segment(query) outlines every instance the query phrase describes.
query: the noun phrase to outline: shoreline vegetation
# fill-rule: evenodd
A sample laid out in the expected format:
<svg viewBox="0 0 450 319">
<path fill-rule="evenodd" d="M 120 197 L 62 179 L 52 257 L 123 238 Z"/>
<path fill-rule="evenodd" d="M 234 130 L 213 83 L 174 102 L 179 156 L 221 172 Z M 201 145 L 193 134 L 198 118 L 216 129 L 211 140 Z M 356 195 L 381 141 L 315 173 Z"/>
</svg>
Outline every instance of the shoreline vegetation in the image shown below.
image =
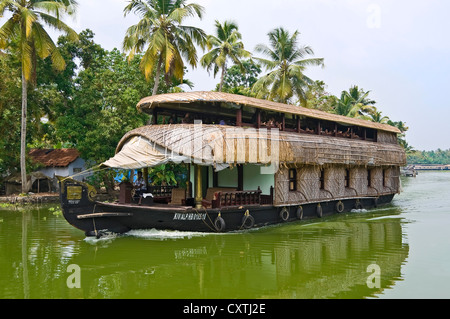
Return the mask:
<svg viewBox="0 0 450 319">
<path fill-rule="evenodd" d="M 327 92 L 327 85 L 323 81 L 309 78 L 307 72 L 309 67 L 322 67 L 326 73 L 326 57 L 316 58 L 312 47 L 302 44 L 300 30 L 288 30 L 282 27 L 275 28 L 267 34 L 267 43 L 258 44 L 252 52 L 245 45 L 245 40 L 236 21 L 215 21 L 215 35 L 209 35 L 197 27 L 183 24 L 189 18 L 202 19 L 207 8 L 182 0 L 130 0 L 123 11 L 125 15 L 137 15 L 140 19 L 138 23 L 129 27 L 123 37 L 123 47 L 108 51 L 95 41 L 95 33 L 87 28 L 77 34 L 59 18 L 76 14 L 76 2 L 71 0 L 63 1 L 46 1 L 44 9 L 39 1 L 0 0 L 0 134 L 4 137 L 0 141 L 0 187 L 5 178 L 19 171 L 24 181 L 26 174 L 40 168 L 25 155 L 30 148 L 76 148 L 91 167 L 113 156 L 117 142 L 126 132 L 149 123 L 150 116 L 137 111 L 136 106 L 141 98 L 151 95 L 186 91 L 193 88 L 187 67 L 203 67 L 217 82 L 217 91 L 256 97 L 395 126 L 402 132 L 398 137 L 410 160 L 419 163 L 449 164 L 450 151 L 420 152 L 407 143 L 405 135 L 408 129 L 405 122 L 390 119 L 370 96 L 370 92 L 355 84 L 336 95 Z M 162 180 L 176 182 L 174 167 L 155 168 L 155 184 Z M 95 175 L 90 182 L 108 187 L 113 180 L 112 173 L 102 172 Z M 55 44 L 46 30 L 54 27 L 63 32 Z M 158 118 L 158 124 L 166 123 L 166 118 Z M 28 192 L 22 186 L 22 193 Z"/>
</svg>

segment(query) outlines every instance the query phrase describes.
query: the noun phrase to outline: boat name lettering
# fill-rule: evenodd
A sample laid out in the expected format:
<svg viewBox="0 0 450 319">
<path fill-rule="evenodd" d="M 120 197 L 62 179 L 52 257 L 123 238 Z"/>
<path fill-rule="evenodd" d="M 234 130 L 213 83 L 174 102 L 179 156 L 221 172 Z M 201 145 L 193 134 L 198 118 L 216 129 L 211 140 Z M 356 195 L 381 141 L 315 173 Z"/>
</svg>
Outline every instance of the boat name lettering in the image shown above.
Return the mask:
<svg viewBox="0 0 450 319">
<path fill-rule="evenodd" d="M 72 205 L 76 205 L 79 204 L 80 200 L 68 200 L 68 204 Z"/>
<path fill-rule="evenodd" d="M 204 220 L 206 217 L 206 213 L 175 213 L 173 219 L 174 220 Z"/>
</svg>

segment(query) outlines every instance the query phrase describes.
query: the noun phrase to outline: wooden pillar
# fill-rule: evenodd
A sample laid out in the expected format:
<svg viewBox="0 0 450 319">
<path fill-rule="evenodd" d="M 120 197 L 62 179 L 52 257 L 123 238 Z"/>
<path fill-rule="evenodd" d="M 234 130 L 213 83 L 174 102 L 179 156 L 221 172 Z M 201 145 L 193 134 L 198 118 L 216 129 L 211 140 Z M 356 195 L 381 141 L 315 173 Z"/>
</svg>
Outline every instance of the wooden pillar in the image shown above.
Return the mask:
<svg viewBox="0 0 450 319">
<path fill-rule="evenodd" d="M 213 187 L 218 187 L 218 172 L 217 172 L 213 170 Z"/>
<path fill-rule="evenodd" d="M 242 164 L 238 164 L 237 166 L 238 172 L 238 191 L 243 191 L 243 166 Z"/>
<path fill-rule="evenodd" d="M 194 166 L 195 186 L 195 207 L 198 209 L 202 208 L 202 202 L 203 198 L 202 191 L 202 167 L 198 165 Z"/>
<path fill-rule="evenodd" d="M 300 133 L 301 131 L 301 122 L 300 117 L 301 116 L 297 115 L 297 133 Z"/>
<path fill-rule="evenodd" d="M 236 110 L 236 126 L 242 126 L 242 108 L 240 108 Z"/>
<path fill-rule="evenodd" d="M 281 131 L 285 131 L 285 113 L 282 113 L 282 124 Z"/>
<path fill-rule="evenodd" d="M 256 119 L 257 121 L 256 126 L 258 129 L 261 128 L 261 113 L 260 109 L 257 109 L 256 112 Z"/>
<path fill-rule="evenodd" d="M 151 119 L 153 125 L 157 125 L 157 113 L 156 109 L 153 109 L 152 117 L 152 121 Z"/>
<path fill-rule="evenodd" d="M 317 134 L 320 135 L 321 133 L 321 128 L 320 119 L 317 123 Z"/>
<path fill-rule="evenodd" d="M 185 164 L 187 167 L 187 173 L 186 190 L 186 196 L 187 198 L 191 198 L 192 196 L 192 183 L 190 179 L 191 173 L 190 175 L 191 165 L 189 164 Z"/>
<path fill-rule="evenodd" d="M 148 167 L 145 167 L 143 170 L 143 177 L 145 182 L 146 188 L 147 191 L 149 189 L 148 185 L 149 187 L 148 182 Z"/>
</svg>

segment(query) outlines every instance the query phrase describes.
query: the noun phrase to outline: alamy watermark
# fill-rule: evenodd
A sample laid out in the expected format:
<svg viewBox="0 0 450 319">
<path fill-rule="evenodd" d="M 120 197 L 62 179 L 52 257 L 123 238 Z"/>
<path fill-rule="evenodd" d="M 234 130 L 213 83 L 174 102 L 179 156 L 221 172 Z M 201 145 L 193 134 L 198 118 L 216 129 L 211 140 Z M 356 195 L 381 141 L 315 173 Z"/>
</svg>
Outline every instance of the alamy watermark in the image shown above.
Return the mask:
<svg viewBox="0 0 450 319">
<path fill-rule="evenodd" d="M 377 289 L 381 288 L 381 269 L 379 265 L 375 264 L 371 264 L 367 267 L 366 272 L 371 273 L 367 278 L 366 283 L 368 288 L 372 289 L 376 288 Z"/>
<path fill-rule="evenodd" d="M 381 28 L 381 9 L 380 5 L 372 3 L 368 6 L 366 12 L 367 10 L 368 16 L 366 22 L 368 28 L 373 29 L 377 29 Z"/>
<path fill-rule="evenodd" d="M 66 283 L 68 288 L 72 289 L 73 288 L 81 288 L 81 269 L 79 265 L 75 264 L 69 264 L 67 268 L 67 273 L 71 273 L 67 278 Z"/>
</svg>

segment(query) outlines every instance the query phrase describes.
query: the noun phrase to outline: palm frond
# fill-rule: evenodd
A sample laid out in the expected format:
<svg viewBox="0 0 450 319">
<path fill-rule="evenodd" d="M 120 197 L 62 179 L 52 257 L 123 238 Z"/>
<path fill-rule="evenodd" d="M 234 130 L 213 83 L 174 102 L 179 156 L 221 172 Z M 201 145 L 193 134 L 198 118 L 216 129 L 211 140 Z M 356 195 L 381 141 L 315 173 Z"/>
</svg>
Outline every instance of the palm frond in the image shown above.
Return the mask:
<svg viewBox="0 0 450 319">
<path fill-rule="evenodd" d="M 68 37 L 70 41 L 77 41 L 78 39 L 78 34 L 70 27 L 65 23 L 59 19 L 48 14 L 40 12 L 38 12 L 39 17 L 48 25 L 56 29 L 56 30 L 65 32 Z"/>
</svg>

